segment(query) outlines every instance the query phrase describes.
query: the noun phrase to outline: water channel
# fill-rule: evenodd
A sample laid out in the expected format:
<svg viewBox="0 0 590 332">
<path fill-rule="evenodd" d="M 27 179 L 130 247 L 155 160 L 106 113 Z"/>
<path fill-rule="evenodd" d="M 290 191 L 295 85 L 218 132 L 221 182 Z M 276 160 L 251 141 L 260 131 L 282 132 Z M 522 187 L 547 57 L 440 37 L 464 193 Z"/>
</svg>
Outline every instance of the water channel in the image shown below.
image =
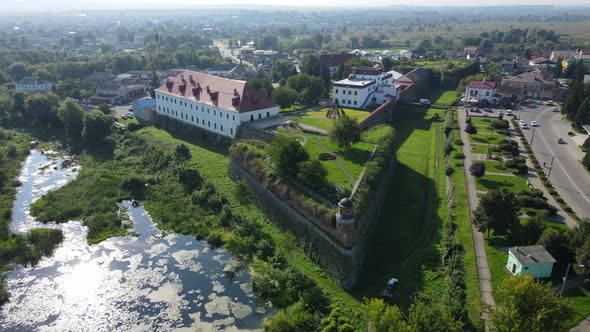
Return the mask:
<svg viewBox="0 0 590 332">
<path fill-rule="evenodd" d="M 112 238 L 90 247 L 86 242 L 86 229 L 79 220 L 61 224 L 41 224 L 29 215 L 30 204 L 50 190 L 58 188 L 77 176 L 77 166 L 62 167 L 62 158 L 50 158 L 34 149 L 24 163 L 19 179 L 22 184 L 14 204 L 11 227 L 12 232 L 23 233 L 39 227 L 60 228 L 64 234 L 64 241 L 51 257 L 44 258 L 34 267 L 18 267 L 5 274 L 11 298 L 0 310 L 0 330 L 9 331 L 245 331 L 257 329 L 270 310 L 264 303 L 259 303 L 250 288 L 250 276 L 247 269 L 240 269 L 234 274 L 228 274 L 223 271 L 237 262 L 225 249 L 213 249 L 192 237 L 162 232 L 154 225 L 148 213 L 141 207 L 132 207 L 130 202 L 122 202 L 133 224 L 133 232 L 139 235 Z"/>
</svg>

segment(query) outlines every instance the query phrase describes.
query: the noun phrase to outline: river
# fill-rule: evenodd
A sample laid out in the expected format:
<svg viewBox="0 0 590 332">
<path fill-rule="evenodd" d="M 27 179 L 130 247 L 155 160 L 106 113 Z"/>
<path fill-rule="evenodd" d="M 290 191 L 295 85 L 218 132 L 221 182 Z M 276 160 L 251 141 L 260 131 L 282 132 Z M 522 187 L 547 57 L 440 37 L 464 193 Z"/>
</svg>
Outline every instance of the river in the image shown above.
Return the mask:
<svg viewBox="0 0 590 332">
<path fill-rule="evenodd" d="M 129 201 L 120 204 L 127 209 L 135 235 L 112 238 L 90 247 L 86 241 L 86 229 L 79 220 L 61 224 L 40 224 L 29 215 L 30 204 L 45 193 L 60 187 L 77 176 L 77 165 L 62 169 L 61 158 L 51 159 L 33 149 L 22 167 L 19 179 L 22 184 L 14 204 L 11 227 L 12 232 L 23 233 L 39 227 L 59 228 L 64 232 L 64 240 L 51 257 L 44 258 L 34 267 L 18 267 L 5 274 L 11 298 L 0 310 L 0 330 L 9 331 L 212 331 L 220 330 L 239 331 L 256 330 L 270 311 L 267 305 L 258 301 L 250 288 L 250 276 L 247 268 L 240 269 L 234 274 L 226 274 L 223 269 L 236 264 L 235 258 L 224 249 L 211 249 L 203 242 L 192 237 L 163 232 L 157 229 L 148 213 L 141 207 L 132 207 Z"/>
</svg>

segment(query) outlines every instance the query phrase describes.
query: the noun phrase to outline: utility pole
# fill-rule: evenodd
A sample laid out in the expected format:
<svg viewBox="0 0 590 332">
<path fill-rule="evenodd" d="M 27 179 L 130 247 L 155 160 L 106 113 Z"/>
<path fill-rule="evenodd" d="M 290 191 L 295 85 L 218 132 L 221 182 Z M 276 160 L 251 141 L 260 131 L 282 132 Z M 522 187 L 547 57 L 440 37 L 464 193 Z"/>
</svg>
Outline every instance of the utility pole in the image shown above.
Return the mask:
<svg viewBox="0 0 590 332">
<path fill-rule="evenodd" d="M 549 178 L 551 174 L 553 163 L 555 158 L 553 155 L 552 158 L 549 168 L 548 176 L 547 177 Z"/>
<path fill-rule="evenodd" d="M 531 141 L 531 147 L 532 147 L 534 139 L 535 132 L 536 128 L 533 127 L 533 131 Z"/>
</svg>

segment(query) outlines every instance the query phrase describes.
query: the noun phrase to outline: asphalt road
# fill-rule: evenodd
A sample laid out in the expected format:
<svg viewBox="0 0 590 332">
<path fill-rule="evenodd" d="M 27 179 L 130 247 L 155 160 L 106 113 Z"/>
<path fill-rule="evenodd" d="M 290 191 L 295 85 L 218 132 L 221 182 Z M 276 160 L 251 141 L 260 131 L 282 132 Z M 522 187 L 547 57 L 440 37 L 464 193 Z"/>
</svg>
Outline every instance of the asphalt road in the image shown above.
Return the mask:
<svg viewBox="0 0 590 332">
<path fill-rule="evenodd" d="M 218 48 L 223 58 L 231 58 L 232 60 L 235 64 L 239 64 L 240 63 L 240 59 L 235 55 L 234 55 L 232 51 L 228 46 L 223 43 L 219 41 L 213 41 L 214 45 Z M 247 67 L 253 68 L 252 64 L 246 61 L 242 61 L 243 65 Z"/>
<path fill-rule="evenodd" d="M 581 218 L 590 217 L 590 173 L 584 168 L 580 162 L 584 155 L 579 146 L 588 135 L 577 134 L 575 138 L 569 137 L 567 133 L 572 130 L 569 122 L 562 120 L 562 113 L 551 111 L 558 106 L 538 105 L 527 107 L 515 113 L 524 121 L 529 124 L 529 129 L 523 131 L 527 140 L 531 145 L 532 149 L 540 163 L 546 165 L 545 173 L 548 174 L 551 167 L 549 179 L 560 195 Z M 557 142 L 558 137 L 562 137 L 565 143 L 561 144 Z M 537 127 L 530 126 L 532 120 L 538 123 Z M 554 157 L 553 164 L 551 168 L 552 158 Z"/>
</svg>

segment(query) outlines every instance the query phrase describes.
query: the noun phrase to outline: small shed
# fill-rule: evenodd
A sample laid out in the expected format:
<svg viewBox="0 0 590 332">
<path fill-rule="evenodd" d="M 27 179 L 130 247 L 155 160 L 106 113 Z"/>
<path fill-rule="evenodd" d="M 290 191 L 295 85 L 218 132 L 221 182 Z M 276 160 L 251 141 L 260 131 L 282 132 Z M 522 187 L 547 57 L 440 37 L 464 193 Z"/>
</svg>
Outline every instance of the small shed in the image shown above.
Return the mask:
<svg viewBox="0 0 590 332">
<path fill-rule="evenodd" d="M 546 249 L 541 245 L 535 245 L 531 246 L 520 246 L 509 248 L 509 256 L 506 268 L 514 275 L 523 275 L 528 274 L 535 278 L 549 278 L 552 273 L 553 266 L 556 261 Z"/>
</svg>

